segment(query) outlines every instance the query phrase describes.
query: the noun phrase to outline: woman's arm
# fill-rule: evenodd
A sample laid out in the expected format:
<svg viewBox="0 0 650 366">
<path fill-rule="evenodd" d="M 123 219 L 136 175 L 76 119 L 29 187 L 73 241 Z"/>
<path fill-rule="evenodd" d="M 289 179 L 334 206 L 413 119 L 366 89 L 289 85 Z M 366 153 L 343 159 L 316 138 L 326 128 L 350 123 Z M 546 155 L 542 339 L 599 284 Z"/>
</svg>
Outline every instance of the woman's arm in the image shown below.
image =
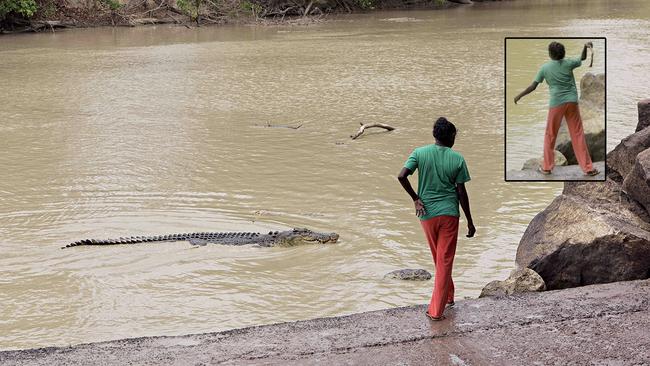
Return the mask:
<svg viewBox="0 0 650 366">
<path fill-rule="evenodd" d="M 535 81 L 533 81 L 527 88 L 514 98 L 515 105 L 523 96 L 524 96 L 534 91 L 539 83 Z"/>
<path fill-rule="evenodd" d="M 423 203 L 413 189 L 407 177 L 414 172 L 407 168 L 403 168 L 398 175 L 398 180 L 402 186 L 412 199 L 414 203 L 416 214 L 419 217 L 426 215 L 426 211 Z"/>
<path fill-rule="evenodd" d="M 466 220 L 467 218 L 468 232 L 467 237 L 473 237 L 476 232 L 470 210 L 469 200 L 468 195 L 464 183 L 459 183 L 456 187 L 457 193 L 459 200 L 460 205 L 462 209 L 465 214 Z"/>
<path fill-rule="evenodd" d="M 593 43 L 591 42 L 587 42 L 586 44 L 585 42 L 582 52 L 581 57 L 581 61 L 582 61 L 586 60 L 587 56 L 587 49 L 589 48 L 593 48 Z"/>
</svg>

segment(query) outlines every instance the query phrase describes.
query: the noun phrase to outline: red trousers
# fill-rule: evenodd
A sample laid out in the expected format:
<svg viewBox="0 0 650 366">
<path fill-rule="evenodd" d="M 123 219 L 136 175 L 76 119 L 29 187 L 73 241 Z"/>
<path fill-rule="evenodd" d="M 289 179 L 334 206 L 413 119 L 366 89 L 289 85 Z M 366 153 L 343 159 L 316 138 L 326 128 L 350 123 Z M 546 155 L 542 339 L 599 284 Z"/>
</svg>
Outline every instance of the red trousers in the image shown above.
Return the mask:
<svg viewBox="0 0 650 366">
<path fill-rule="evenodd" d="M 578 104 L 574 102 L 568 102 L 549 109 L 544 142 L 544 157 L 541 169 L 549 171 L 554 168 L 554 159 L 555 145 L 558 132 L 563 116 L 566 120 L 574 152 L 577 160 L 580 166 L 585 173 L 593 170 L 592 162 L 585 139 L 582 122 L 579 111 Z"/>
<path fill-rule="evenodd" d="M 454 296 L 454 286 L 451 275 L 453 262 L 456 248 L 458 234 L 459 218 L 454 216 L 439 216 L 426 220 L 420 221 L 431 250 L 435 267 L 434 287 L 431 300 L 428 309 L 428 313 L 433 316 L 437 317 L 441 316 L 445 308 L 446 303 L 453 302 Z"/>
</svg>

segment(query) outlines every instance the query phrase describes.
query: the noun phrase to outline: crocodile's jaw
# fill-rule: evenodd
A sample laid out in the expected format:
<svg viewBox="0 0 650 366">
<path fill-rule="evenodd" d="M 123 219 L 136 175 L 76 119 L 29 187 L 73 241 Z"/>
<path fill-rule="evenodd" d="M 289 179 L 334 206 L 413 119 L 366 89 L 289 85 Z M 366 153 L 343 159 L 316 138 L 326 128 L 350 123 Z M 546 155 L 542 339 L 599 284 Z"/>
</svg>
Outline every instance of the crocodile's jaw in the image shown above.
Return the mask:
<svg viewBox="0 0 650 366">
<path fill-rule="evenodd" d="M 339 238 L 339 235 L 335 233 L 329 233 L 331 234 L 323 235 L 318 235 L 317 237 L 311 236 L 307 236 L 297 239 L 300 241 L 306 243 L 315 244 L 313 243 L 322 244 L 333 244 L 337 242 Z"/>
</svg>

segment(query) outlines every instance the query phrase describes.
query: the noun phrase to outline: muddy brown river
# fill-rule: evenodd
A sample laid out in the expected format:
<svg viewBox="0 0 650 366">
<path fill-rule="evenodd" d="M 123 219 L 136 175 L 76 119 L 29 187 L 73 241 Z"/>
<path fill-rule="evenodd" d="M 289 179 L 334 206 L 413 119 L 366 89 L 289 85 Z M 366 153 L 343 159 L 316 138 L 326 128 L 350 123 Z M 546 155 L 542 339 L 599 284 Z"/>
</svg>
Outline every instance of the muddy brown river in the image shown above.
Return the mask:
<svg viewBox="0 0 650 366">
<path fill-rule="evenodd" d="M 0 37 L 0 318 L 0 350 L 61 345 L 139 336 L 195 333 L 427 303 L 433 282 L 403 282 L 382 279 L 386 272 L 404 267 L 432 269 L 431 258 L 410 200 L 395 178 L 412 148 L 431 142 L 431 123 L 442 114 L 459 127 L 456 149 L 466 156 L 472 180 L 467 186 L 478 231 L 476 238 L 460 237 L 454 271 L 458 297 L 476 297 L 486 282 L 505 277 L 513 267 L 517 244 L 529 221 L 561 190 L 561 183 L 504 183 L 504 125 L 503 40 L 505 36 L 606 36 L 608 40 L 608 148 L 635 129 L 637 100 L 649 96 L 650 6 L 646 1 L 531 1 L 484 4 L 442 11 L 381 12 L 338 17 L 310 26 L 157 27 L 80 29 L 61 32 Z M 336 245 L 264 248 L 211 245 L 194 249 L 186 242 L 60 249 L 62 245 L 87 237 L 100 238 L 198 231 L 275 230 L 297 226 L 340 233 L 340 241 Z M 380 122 L 396 126 L 393 132 L 371 131 L 353 142 L 349 137 L 361 123 Z M 534 76 L 537 64 L 520 77 L 524 88 Z M 266 128 L 265 124 L 302 125 L 300 129 Z M 528 149 L 524 141 L 514 149 Z"/>
</svg>

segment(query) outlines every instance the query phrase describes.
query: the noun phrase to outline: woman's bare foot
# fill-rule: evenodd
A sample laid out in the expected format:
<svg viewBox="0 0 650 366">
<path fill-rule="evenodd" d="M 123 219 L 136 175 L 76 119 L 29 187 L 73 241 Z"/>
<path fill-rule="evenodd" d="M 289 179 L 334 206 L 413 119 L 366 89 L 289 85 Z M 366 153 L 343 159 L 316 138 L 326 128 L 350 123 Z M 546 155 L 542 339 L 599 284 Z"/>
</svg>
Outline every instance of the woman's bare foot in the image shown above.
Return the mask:
<svg viewBox="0 0 650 366">
<path fill-rule="evenodd" d="M 434 321 L 440 321 L 444 319 L 446 318 L 442 315 L 438 317 L 435 317 L 428 313 L 428 311 L 427 310 L 426 314 L 428 318 Z"/>
</svg>

